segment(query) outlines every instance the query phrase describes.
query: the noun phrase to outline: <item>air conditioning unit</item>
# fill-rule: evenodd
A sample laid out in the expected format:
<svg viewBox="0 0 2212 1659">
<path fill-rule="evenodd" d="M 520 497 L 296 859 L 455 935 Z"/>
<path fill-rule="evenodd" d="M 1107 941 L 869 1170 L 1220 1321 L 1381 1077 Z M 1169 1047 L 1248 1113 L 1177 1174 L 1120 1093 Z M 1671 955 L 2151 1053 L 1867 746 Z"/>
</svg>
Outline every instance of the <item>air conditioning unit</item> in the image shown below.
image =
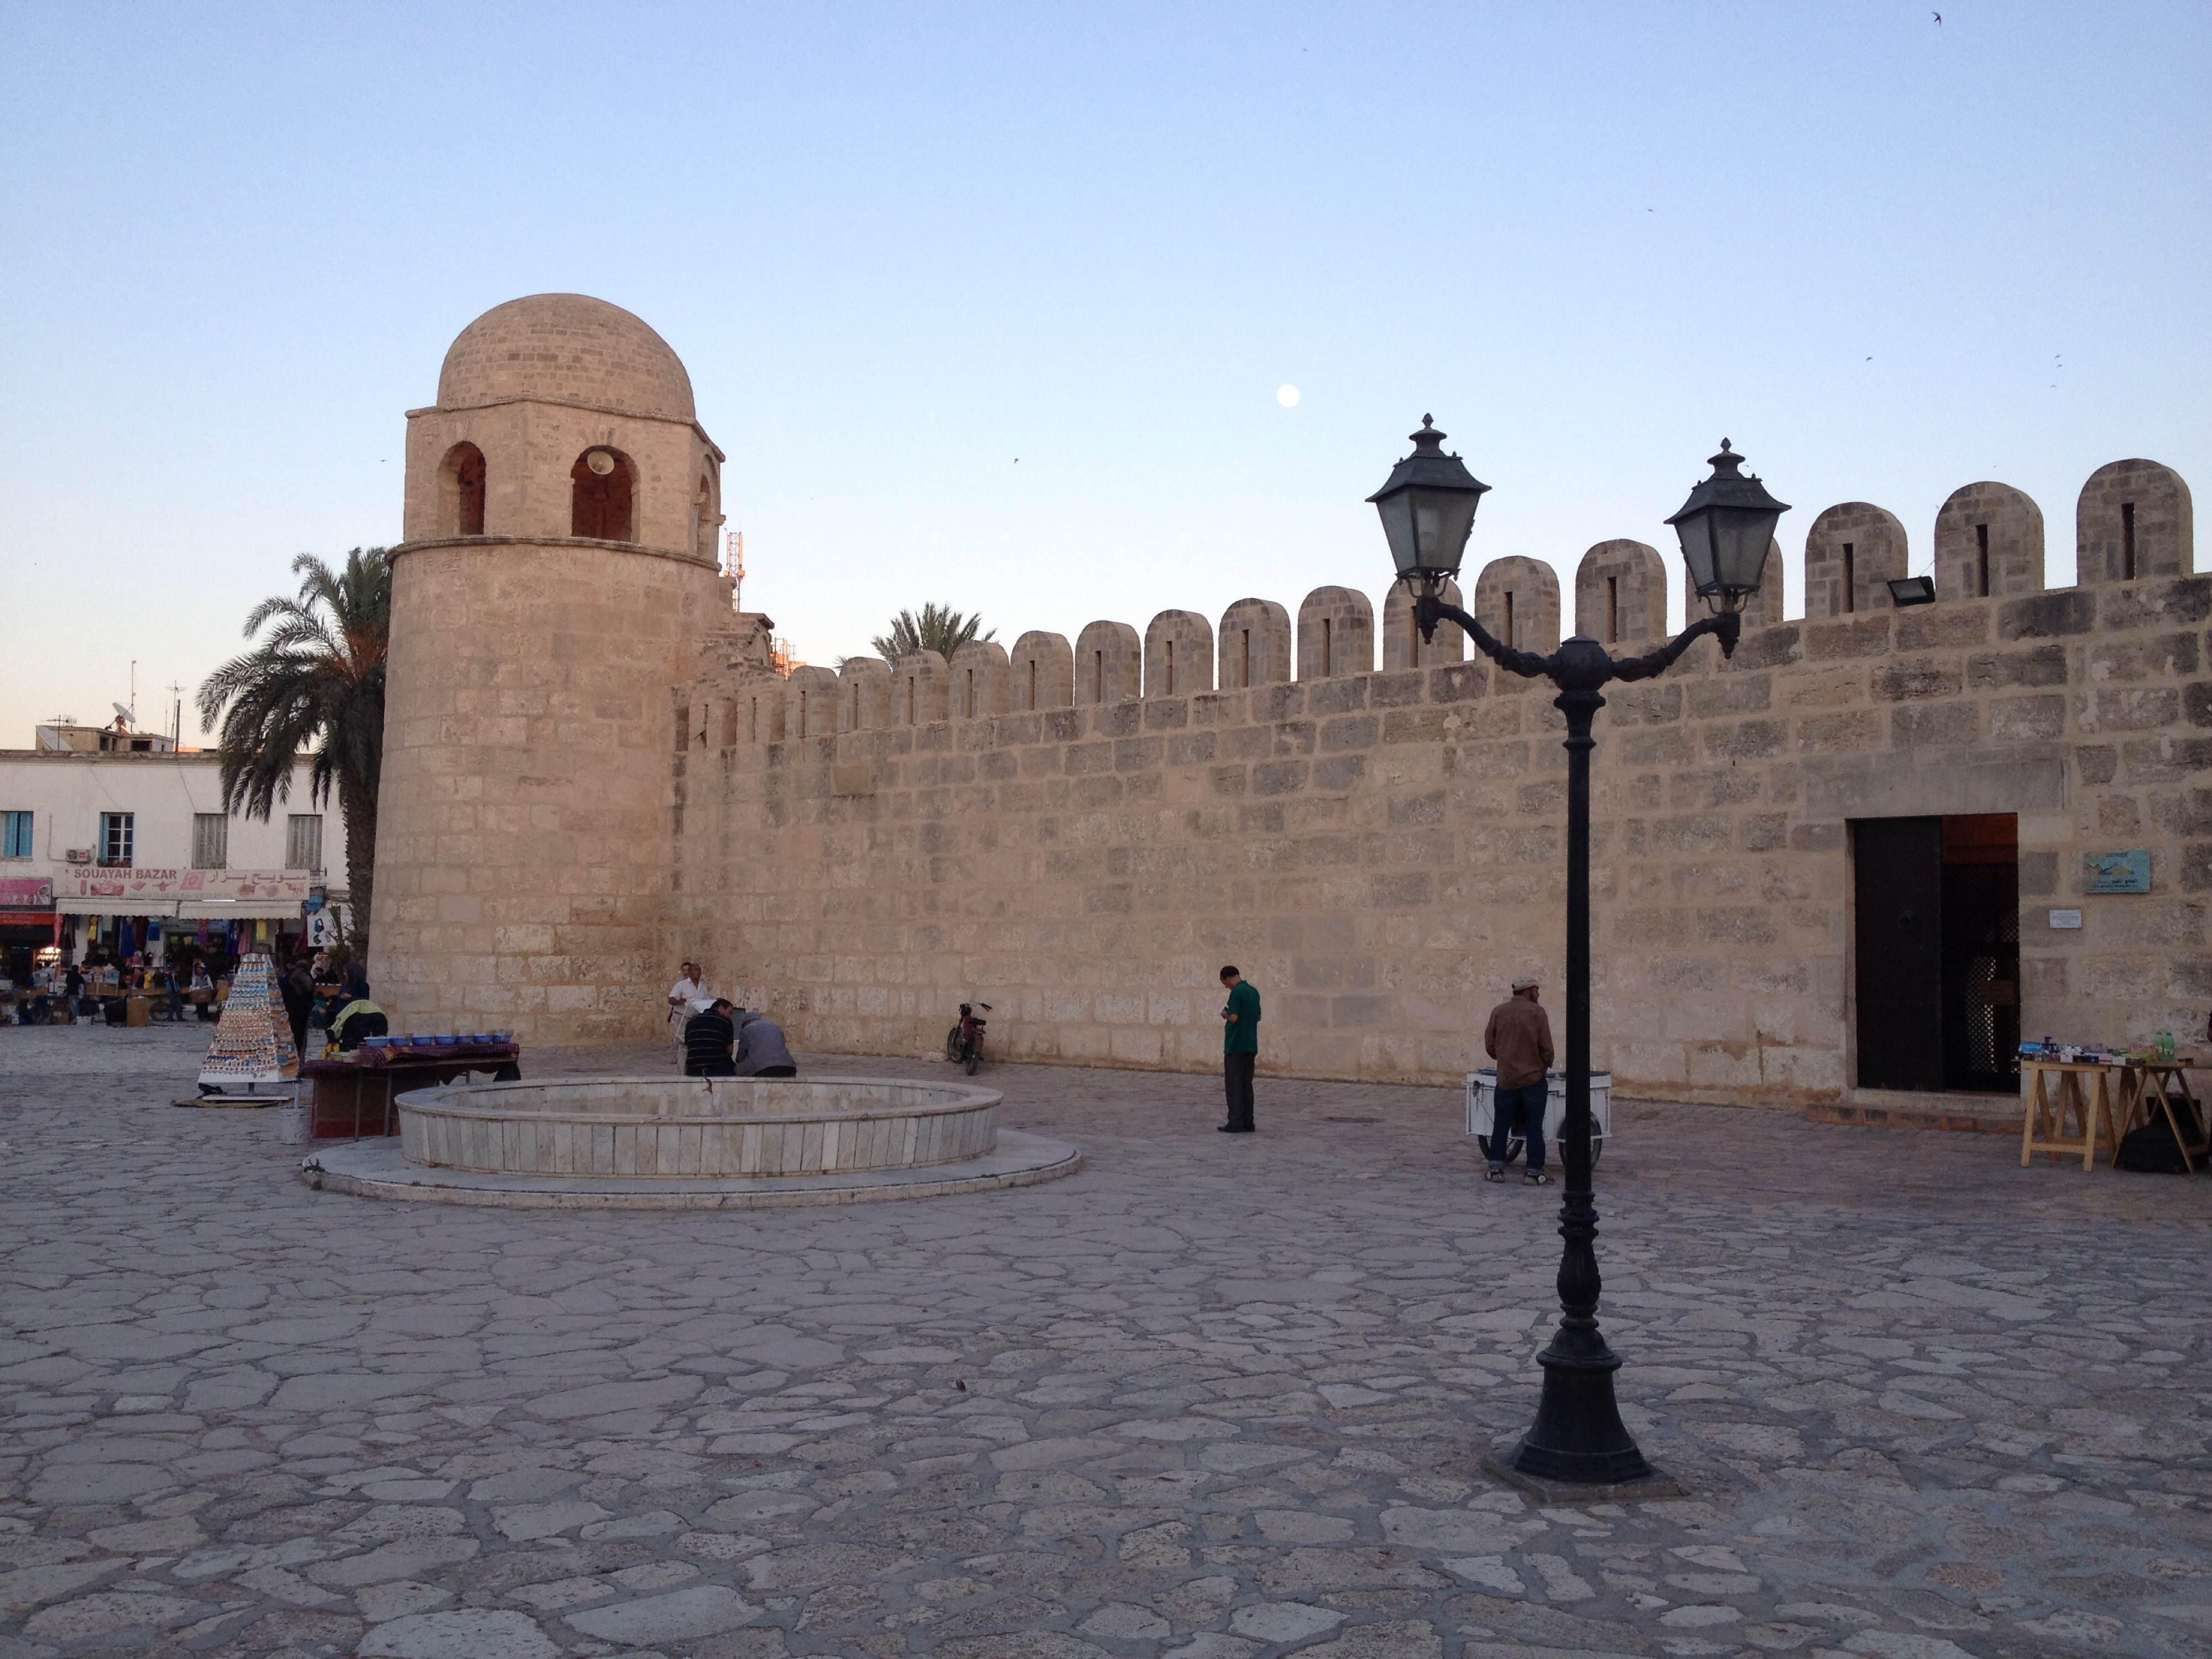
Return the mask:
<svg viewBox="0 0 2212 1659">
<path fill-rule="evenodd" d="M 93 860 L 93 850 L 89 848 L 68 848 L 65 853 L 65 860 L 69 864 L 90 864 Z"/>
</svg>

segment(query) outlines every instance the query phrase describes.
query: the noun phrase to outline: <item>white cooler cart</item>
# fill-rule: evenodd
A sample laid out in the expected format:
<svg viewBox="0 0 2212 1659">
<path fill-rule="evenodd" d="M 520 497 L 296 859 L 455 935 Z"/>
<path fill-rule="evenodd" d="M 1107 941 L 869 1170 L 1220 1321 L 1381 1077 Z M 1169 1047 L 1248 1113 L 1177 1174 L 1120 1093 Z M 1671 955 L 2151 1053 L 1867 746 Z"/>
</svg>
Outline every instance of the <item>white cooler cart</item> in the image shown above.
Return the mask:
<svg viewBox="0 0 2212 1659">
<path fill-rule="evenodd" d="M 1494 1122 L 1496 1068 L 1486 1066 L 1466 1074 L 1466 1133 L 1477 1138 L 1486 1157 Z M 1611 1127 L 1611 1073 L 1594 1072 L 1590 1074 L 1591 1160 L 1595 1167 Z M 1547 1146 L 1547 1164 L 1563 1161 L 1556 1150 L 1565 1113 L 1565 1079 L 1561 1071 L 1548 1072 L 1544 1132 Z M 1510 1137 L 1502 1162 L 1509 1164 L 1523 1155 L 1524 1139 L 1517 1133 Z"/>
</svg>

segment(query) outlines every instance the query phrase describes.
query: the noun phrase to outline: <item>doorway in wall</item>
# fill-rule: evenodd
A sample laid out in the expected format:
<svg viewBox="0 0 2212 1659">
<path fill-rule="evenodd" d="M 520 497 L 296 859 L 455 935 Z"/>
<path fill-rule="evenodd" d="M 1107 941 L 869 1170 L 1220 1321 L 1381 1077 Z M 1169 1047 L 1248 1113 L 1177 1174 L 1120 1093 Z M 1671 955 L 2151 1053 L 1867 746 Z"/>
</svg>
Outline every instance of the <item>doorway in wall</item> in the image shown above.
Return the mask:
<svg viewBox="0 0 2212 1659">
<path fill-rule="evenodd" d="M 2015 1091 L 2018 1085 L 2019 981 L 2017 819 L 2010 813 L 1856 820 L 1850 825 L 1854 882 L 1856 1082 L 1863 1088 L 1933 1091 Z"/>
</svg>

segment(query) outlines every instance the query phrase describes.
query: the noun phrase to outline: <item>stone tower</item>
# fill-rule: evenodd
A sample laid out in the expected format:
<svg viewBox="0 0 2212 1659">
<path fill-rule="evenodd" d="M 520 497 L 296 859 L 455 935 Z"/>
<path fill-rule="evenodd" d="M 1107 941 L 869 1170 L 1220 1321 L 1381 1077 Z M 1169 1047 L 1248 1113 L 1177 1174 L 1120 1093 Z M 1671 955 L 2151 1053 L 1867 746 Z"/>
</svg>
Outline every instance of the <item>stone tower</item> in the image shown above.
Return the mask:
<svg viewBox="0 0 2212 1659">
<path fill-rule="evenodd" d="M 542 295 L 502 303 L 467 325 L 446 354 L 434 405 L 408 413 L 404 543 L 395 549 L 371 975 L 395 1030 L 512 1028 L 526 1043 L 595 1042 L 658 1034 L 663 1021 L 672 850 L 672 756 L 684 743 L 675 693 L 703 639 L 730 623 L 730 586 L 717 570 L 722 453 L 698 425 L 687 370 L 655 331 L 626 310 L 582 295 Z"/>
</svg>

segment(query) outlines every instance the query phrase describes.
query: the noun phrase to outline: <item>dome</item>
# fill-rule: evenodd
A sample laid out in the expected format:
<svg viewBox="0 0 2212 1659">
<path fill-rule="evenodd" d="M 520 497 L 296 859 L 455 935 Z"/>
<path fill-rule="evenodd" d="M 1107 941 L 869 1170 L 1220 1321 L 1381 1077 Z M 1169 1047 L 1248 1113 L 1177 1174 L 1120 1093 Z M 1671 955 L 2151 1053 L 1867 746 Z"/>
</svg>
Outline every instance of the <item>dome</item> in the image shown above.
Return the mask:
<svg viewBox="0 0 2212 1659">
<path fill-rule="evenodd" d="M 509 398 L 536 398 L 690 422 L 696 418 L 691 384 L 683 363 L 663 339 L 638 316 L 604 301 L 579 294 L 544 294 L 511 301 L 484 313 L 460 332 L 447 352 L 441 370 L 437 401 L 440 408 L 465 408 Z"/>
</svg>

